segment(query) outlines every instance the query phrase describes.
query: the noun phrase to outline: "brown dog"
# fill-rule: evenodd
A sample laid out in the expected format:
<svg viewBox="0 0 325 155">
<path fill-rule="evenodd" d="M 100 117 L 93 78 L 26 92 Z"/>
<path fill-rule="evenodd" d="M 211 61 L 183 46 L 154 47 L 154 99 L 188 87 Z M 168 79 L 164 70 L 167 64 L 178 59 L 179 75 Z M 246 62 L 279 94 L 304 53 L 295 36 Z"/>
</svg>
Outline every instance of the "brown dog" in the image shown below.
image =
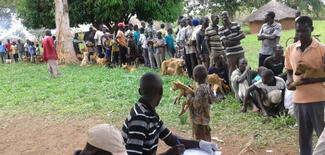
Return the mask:
<svg viewBox="0 0 325 155">
<path fill-rule="evenodd" d="M 179 75 L 183 74 L 185 70 L 184 71 L 185 61 L 183 59 L 171 58 L 173 59 L 163 61 L 161 68 L 161 74 L 164 75 Z"/>
<path fill-rule="evenodd" d="M 301 76 L 301 79 L 312 79 L 325 78 L 325 73 L 323 68 L 320 68 L 316 69 L 311 67 L 307 65 L 302 61 L 299 61 L 296 70 L 295 75 L 300 76 Z M 296 81 L 292 83 L 291 83 L 289 87 L 292 88 L 293 88 L 304 83 L 303 82 L 302 80 L 298 80 L 300 81 Z"/>
<path fill-rule="evenodd" d="M 182 103 L 182 108 L 179 114 L 177 115 L 179 116 L 183 115 L 188 108 L 191 103 L 193 102 L 194 96 L 194 92 L 193 88 L 190 87 L 185 85 L 178 80 L 179 81 L 173 82 L 173 86 L 172 89 L 173 91 L 180 90 L 180 94 L 175 98 L 174 103 L 174 104 L 178 103 L 179 105 L 181 97 L 183 97 L 183 95 L 186 99 L 187 100 Z"/>
<path fill-rule="evenodd" d="M 132 66 L 130 66 L 127 64 L 122 64 L 122 69 L 123 69 L 129 72 L 134 72 L 135 71 L 137 67 L 136 68 L 136 64 Z"/>
</svg>

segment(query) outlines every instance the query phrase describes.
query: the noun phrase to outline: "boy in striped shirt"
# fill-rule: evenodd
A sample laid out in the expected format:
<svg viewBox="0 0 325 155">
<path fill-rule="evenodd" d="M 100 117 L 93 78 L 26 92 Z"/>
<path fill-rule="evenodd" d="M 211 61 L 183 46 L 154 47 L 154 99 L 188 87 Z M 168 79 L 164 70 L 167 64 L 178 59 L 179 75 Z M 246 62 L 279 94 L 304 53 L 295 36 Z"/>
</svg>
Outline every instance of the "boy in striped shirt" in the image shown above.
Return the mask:
<svg viewBox="0 0 325 155">
<path fill-rule="evenodd" d="M 160 155 L 179 155 L 184 153 L 185 149 L 194 148 L 199 148 L 209 153 L 211 153 L 218 150 L 216 144 L 204 141 L 197 141 L 184 139 L 173 134 L 164 124 L 157 113 L 156 114 L 155 108 L 158 106 L 163 94 L 163 83 L 161 78 L 155 73 L 150 72 L 143 75 L 140 80 L 140 85 L 139 92 L 141 96 L 138 102 L 134 105 L 125 121 L 123 125 L 122 131 L 122 135 L 125 143 L 128 155 L 156 155 L 158 144 L 158 140 L 159 138 L 164 141 L 167 145 L 172 147 L 170 149 Z"/>
</svg>

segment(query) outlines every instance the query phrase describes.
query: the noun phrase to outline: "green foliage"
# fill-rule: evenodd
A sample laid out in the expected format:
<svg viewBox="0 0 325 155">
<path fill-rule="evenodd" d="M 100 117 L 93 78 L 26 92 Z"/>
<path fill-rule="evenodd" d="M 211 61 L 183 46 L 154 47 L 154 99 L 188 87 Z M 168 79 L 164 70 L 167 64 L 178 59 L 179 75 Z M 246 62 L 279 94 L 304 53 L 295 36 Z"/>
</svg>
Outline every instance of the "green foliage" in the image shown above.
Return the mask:
<svg viewBox="0 0 325 155">
<path fill-rule="evenodd" d="M 123 22 L 127 24 L 133 15 L 137 15 L 138 18 L 142 20 L 146 20 L 149 18 L 153 18 L 154 20 L 158 20 L 171 22 L 176 20 L 181 13 L 183 8 L 183 1 L 175 0 L 158 0 L 154 1 L 150 0 L 132 0 L 127 1 L 123 0 L 100 0 L 102 1 L 94 0 L 69 0 L 69 10 L 70 24 L 72 27 L 81 24 L 91 23 L 95 25 L 106 24 L 110 29 L 114 29 L 110 25 L 110 23 L 114 23 Z M 54 12 L 55 14 L 55 5 L 53 0 L 39 0 L 36 4 L 34 0 L 18 0 L 19 2 L 17 5 L 17 10 L 19 17 L 23 19 L 23 23 L 26 27 L 31 28 L 40 28 L 44 27 L 49 28 L 55 28 Z"/>
</svg>

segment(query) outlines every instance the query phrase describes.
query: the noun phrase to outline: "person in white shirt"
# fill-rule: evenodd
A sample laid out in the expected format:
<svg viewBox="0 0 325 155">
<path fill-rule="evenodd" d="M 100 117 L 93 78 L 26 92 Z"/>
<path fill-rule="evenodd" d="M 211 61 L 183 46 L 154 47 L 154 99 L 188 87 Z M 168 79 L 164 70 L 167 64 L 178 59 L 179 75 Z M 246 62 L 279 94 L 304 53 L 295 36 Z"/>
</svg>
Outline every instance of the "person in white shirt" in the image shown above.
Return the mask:
<svg viewBox="0 0 325 155">
<path fill-rule="evenodd" d="M 101 25 L 98 31 L 97 30 L 94 37 L 97 47 L 98 53 L 98 57 L 103 58 L 104 56 L 103 52 L 103 48 L 101 39 L 104 34 L 103 31 L 106 31 L 103 29 L 106 29 L 102 26 Z"/>
</svg>

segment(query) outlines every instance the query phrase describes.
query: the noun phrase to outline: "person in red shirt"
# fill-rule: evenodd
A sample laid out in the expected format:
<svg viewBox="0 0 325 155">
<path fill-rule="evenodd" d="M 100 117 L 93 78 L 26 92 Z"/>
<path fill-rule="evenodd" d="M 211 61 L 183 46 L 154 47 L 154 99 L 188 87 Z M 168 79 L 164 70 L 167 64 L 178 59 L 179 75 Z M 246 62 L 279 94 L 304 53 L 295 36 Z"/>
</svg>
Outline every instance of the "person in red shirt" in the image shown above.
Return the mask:
<svg viewBox="0 0 325 155">
<path fill-rule="evenodd" d="M 45 33 L 45 37 L 42 42 L 43 48 L 43 61 L 48 63 L 48 70 L 51 75 L 51 78 L 59 77 L 60 75 L 59 71 L 58 70 L 58 65 L 57 63 L 58 57 L 55 46 L 54 42 L 51 36 L 53 36 L 52 35 L 50 30 L 46 30 Z"/>
<path fill-rule="evenodd" d="M 7 52 L 7 56 L 9 60 L 10 58 L 11 52 L 11 48 L 12 42 L 11 44 L 9 38 L 7 41 L 7 44 L 5 44 L 6 50 Z"/>
</svg>

